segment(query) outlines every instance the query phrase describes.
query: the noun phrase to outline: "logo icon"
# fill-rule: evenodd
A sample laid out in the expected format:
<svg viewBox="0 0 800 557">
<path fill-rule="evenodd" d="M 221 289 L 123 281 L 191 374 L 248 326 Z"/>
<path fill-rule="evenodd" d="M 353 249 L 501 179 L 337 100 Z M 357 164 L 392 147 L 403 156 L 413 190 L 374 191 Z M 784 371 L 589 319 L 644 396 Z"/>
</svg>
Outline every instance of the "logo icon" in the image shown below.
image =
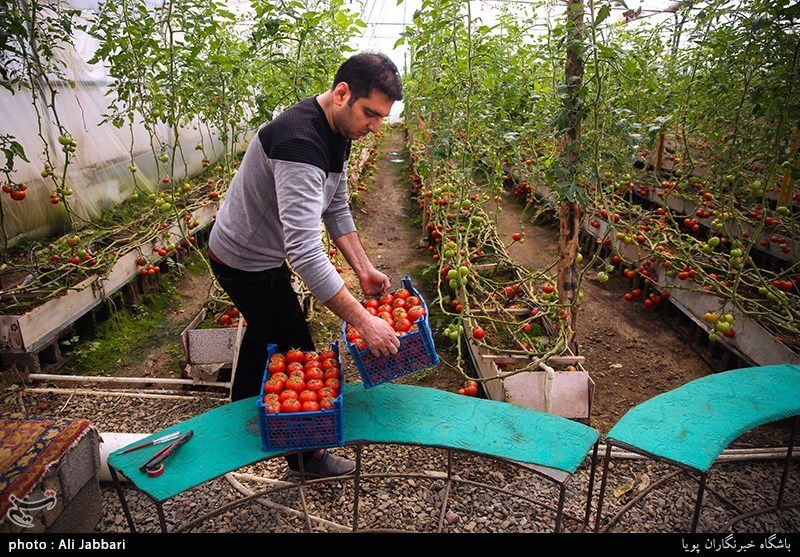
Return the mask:
<svg viewBox="0 0 800 557">
<path fill-rule="evenodd" d="M 8 497 L 12 505 L 6 514 L 6 518 L 15 525 L 25 528 L 33 528 L 33 516 L 28 513 L 42 509 L 51 510 L 56 506 L 56 492 L 52 490 L 48 490 L 44 492 L 45 498 L 29 501 L 17 498 L 13 493 Z"/>
</svg>

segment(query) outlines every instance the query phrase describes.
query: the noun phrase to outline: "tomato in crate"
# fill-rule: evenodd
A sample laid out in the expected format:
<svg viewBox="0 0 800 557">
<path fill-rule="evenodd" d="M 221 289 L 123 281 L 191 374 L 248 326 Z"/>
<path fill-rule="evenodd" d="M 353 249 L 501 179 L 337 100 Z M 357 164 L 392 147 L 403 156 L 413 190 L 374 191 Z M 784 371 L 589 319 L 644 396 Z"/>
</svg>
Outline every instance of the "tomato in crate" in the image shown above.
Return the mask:
<svg viewBox="0 0 800 557">
<path fill-rule="evenodd" d="M 357 367 L 366 389 L 380 384 L 436 365 L 440 362 L 435 350 L 429 319 L 427 306 L 422 296 L 413 286 L 410 277 L 406 276 L 402 279 L 400 288 L 391 293 L 385 293 L 378 297 L 361 302 L 372 314 L 381 317 L 391 324 L 399 336 L 400 344 L 397 354 L 384 356 L 374 356 L 355 328 L 345 322 L 342 326 L 343 340 Z"/>
<path fill-rule="evenodd" d="M 283 354 L 277 353 L 276 345 L 270 345 L 268 364 L 265 368 L 261 392 L 257 402 L 262 448 L 264 452 L 316 449 L 343 445 L 343 398 L 341 381 L 337 379 L 336 388 L 330 387 L 324 392 L 325 397 L 321 398 L 319 394 L 325 386 L 320 376 L 325 374 L 321 370 L 320 354 L 313 352 L 303 352 L 299 350 L 290 350 Z M 328 370 L 338 370 L 341 377 L 341 361 L 338 342 L 332 344 L 329 350 L 323 352 Z M 280 367 L 273 364 L 278 360 L 282 361 L 285 371 L 279 371 Z"/>
</svg>

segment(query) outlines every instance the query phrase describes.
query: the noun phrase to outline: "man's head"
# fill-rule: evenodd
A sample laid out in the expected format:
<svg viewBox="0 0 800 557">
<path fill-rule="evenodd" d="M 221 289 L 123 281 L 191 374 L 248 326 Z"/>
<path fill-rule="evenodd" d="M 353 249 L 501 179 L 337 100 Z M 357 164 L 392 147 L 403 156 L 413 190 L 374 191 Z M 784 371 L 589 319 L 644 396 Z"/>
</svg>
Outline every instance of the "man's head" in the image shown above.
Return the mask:
<svg viewBox="0 0 800 557">
<path fill-rule="evenodd" d="M 400 75 L 394 63 L 385 54 L 365 52 L 353 56 L 342 64 L 336 74 L 332 88 L 321 97 L 332 100 L 330 108 L 324 108 L 334 131 L 349 139 L 358 139 L 368 134 L 377 132 L 380 128 L 382 120 L 389 115 L 392 105 L 403 97 Z"/>
<path fill-rule="evenodd" d="M 379 92 L 392 101 L 400 101 L 403 97 L 402 82 L 397 68 L 393 61 L 383 53 L 373 52 L 362 52 L 351 57 L 340 66 L 335 76 L 331 90 L 335 89 L 338 84 L 343 82 L 348 84 L 350 92 L 349 104 L 351 105 L 360 98 L 370 96 L 374 91 Z"/>
</svg>

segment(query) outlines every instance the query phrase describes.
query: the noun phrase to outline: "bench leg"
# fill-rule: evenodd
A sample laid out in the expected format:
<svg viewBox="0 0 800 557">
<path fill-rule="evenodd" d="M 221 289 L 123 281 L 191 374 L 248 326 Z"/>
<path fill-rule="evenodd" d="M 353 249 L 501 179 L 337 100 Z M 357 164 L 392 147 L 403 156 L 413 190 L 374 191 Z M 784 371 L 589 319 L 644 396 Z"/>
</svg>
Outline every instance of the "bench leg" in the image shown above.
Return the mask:
<svg viewBox="0 0 800 557">
<path fill-rule="evenodd" d="M 362 458 L 362 451 L 363 445 L 359 442 L 356 446 L 356 468 L 354 474 L 354 485 L 353 508 L 353 513 L 352 532 L 358 532 L 359 511 L 360 481 Z"/>
<path fill-rule="evenodd" d="M 596 513 L 594 530 L 595 534 L 599 532 L 601 516 L 602 516 L 602 509 L 607 482 L 608 470 L 611 458 L 612 444 L 610 441 L 606 441 L 606 454 L 604 458 L 600 489 L 598 497 L 598 505 Z"/>
<path fill-rule="evenodd" d="M 589 473 L 589 479 L 585 513 L 583 528 L 585 531 L 590 522 L 591 508 L 593 490 L 597 460 L 597 456 L 599 451 L 599 441 L 594 444 Z"/>
<path fill-rule="evenodd" d="M 696 500 L 695 509 L 693 515 L 690 532 L 695 534 L 702 506 L 702 502 L 707 478 L 707 473 L 701 473 L 700 476 L 698 491 Z"/>
<path fill-rule="evenodd" d="M 115 469 L 109 466 L 109 471 L 111 475 L 115 489 L 122 505 L 123 511 L 131 533 L 136 533 L 135 525 L 132 518 L 119 478 Z"/>
<path fill-rule="evenodd" d="M 167 534 L 167 526 L 162 503 L 159 501 L 155 501 L 156 508 L 160 527 L 163 534 Z"/>
<path fill-rule="evenodd" d="M 800 417 L 794 417 L 793 424 L 788 445 L 787 453 L 776 505 L 779 509 L 782 506 L 785 489 L 791 464 L 794 445 L 796 441 L 797 433 L 800 426 Z"/>
</svg>

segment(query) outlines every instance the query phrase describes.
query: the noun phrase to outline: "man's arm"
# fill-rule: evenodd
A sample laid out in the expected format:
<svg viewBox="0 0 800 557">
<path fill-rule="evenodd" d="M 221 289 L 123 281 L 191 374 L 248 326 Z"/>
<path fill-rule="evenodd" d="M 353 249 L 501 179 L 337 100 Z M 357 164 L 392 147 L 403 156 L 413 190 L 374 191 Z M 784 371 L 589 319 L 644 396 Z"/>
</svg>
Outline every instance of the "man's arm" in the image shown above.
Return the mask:
<svg viewBox="0 0 800 557">
<path fill-rule="evenodd" d="M 359 301 L 355 299 L 345 285 L 330 299 L 323 304 L 345 321 L 357 329 L 361 337 L 368 345 L 372 353 L 376 356 L 396 354 L 400 345 L 400 341 L 392 327 L 384 320 L 376 316 L 371 315 L 362 305 Z"/>
<path fill-rule="evenodd" d="M 367 255 L 361 243 L 357 232 L 349 232 L 333 240 L 359 279 L 361 287 L 365 295 L 370 296 L 376 296 L 389 289 L 391 285 L 390 280 L 386 275 L 376 269 Z"/>
</svg>

